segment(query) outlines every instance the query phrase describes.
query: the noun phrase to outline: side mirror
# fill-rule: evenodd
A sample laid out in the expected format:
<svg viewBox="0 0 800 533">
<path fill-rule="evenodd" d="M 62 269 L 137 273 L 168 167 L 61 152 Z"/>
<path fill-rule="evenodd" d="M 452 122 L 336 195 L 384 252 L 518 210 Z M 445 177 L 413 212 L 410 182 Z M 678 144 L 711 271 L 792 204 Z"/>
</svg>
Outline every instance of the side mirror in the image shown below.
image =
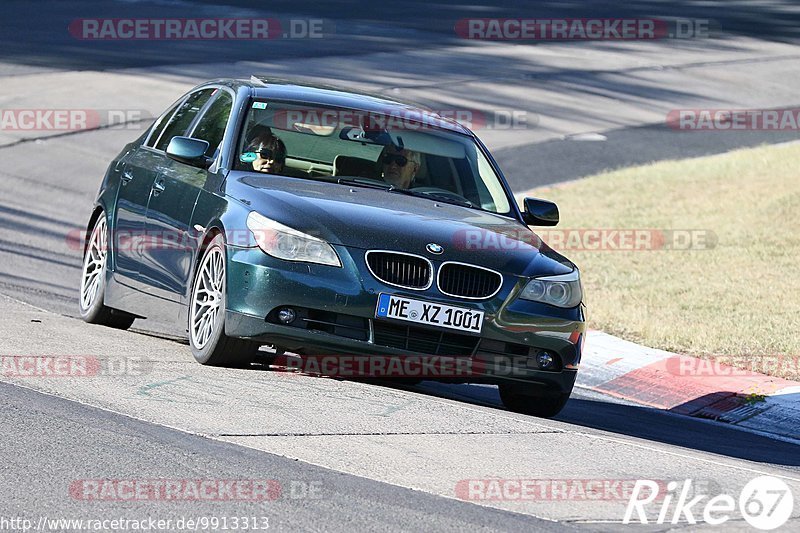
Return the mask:
<svg viewBox="0 0 800 533">
<path fill-rule="evenodd" d="M 559 212 L 556 204 L 549 201 L 530 197 L 524 199 L 524 207 L 523 216 L 524 220 L 528 225 L 543 226 L 554 226 L 558 224 L 559 220 Z"/>
<path fill-rule="evenodd" d="M 186 137 L 176 136 L 171 139 L 167 147 L 166 152 L 167 156 L 174 160 L 193 166 L 206 169 L 210 166 L 213 160 L 205 155 L 209 147 L 209 143 L 203 140 Z"/>
</svg>

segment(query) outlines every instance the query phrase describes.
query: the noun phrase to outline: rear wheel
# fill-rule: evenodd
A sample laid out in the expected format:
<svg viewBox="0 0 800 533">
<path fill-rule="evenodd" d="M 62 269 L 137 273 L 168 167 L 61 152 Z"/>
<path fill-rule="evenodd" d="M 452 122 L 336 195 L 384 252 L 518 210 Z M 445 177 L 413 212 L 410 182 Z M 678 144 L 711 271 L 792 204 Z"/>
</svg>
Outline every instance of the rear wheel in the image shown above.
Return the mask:
<svg viewBox="0 0 800 533">
<path fill-rule="evenodd" d="M 103 325 L 119 329 L 128 329 L 134 321 L 135 317 L 126 313 L 109 308 L 104 305 L 108 249 L 108 229 L 105 214 L 101 213 L 94 225 L 89 241 L 84 254 L 79 299 L 80 314 L 83 320 L 89 323 Z"/>
<path fill-rule="evenodd" d="M 253 360 L 260 345 L 247 340 L 229 337 L 224 332 L 224 326 L 226 303 L 226 264 L 224 242 L 222 235 L 218 234 L 212 240 L 204 251 L 196 273 L 192 288 L 188 325 L 191 350 L 196 360 L 203 365 L 238 367 L 245 366 Z"/>
<path fill-rule="evenodd" d="M 571 393 L 560 393 L 553 395 L 544 395 L 538 396 L 524 395 L 512 390 L 509 386 L 504 385 L 500 385 L 499 390 L 501 399 L 504 405 L 508 410 L 524 414 L 547 418 L 555 416 L 564 408 Z"/>
</svg>

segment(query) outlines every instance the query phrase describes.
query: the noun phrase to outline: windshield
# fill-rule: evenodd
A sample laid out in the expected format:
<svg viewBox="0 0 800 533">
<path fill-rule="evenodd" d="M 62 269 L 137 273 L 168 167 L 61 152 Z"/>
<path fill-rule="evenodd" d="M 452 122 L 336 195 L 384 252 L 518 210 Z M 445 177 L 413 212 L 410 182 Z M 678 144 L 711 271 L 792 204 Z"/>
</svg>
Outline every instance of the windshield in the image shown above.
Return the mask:
<svg viewBox="0 0 800 533">
<path fill-rule="evenodd" d="M 329 179 L 357 185 L 383 186 L 389 190 L 477 208 L 501 214 L 508 214 L 512 209 L 499 178 L 475 142 L 468 136 L 439 129 L 422 123 L 418 112 L 405 118 L 394 114 L 379 114 L 350 110 L 254 100 L 251 104 L 243 132 L 237 146 L 237 170 L 247 170 L 293 177 Z"/>
</svg>

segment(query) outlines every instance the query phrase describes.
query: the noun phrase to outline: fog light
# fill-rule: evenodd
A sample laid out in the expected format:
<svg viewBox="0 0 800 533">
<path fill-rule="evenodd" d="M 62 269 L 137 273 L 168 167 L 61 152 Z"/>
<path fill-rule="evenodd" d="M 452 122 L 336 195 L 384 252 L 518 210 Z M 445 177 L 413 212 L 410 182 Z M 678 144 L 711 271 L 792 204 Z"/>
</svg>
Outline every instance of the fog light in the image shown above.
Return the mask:
<svg viewBox="0 0 800 533">
<path fill-rule="evenodd" d="M 280 322 L 284 324 L 289 324 L 293 322 L 296 317 L 296 313 L 293 309 L 289 308 L 283 308 L 279 310 L 278 315 L 277 315 Z"/>
<path fill-rule="evenodd" d="M 537 361 L 539 368 L 544 369 L 548 369 L 553 367 L 554 357 L 550 353 L 546 352 L 540 352 L 537 356 Z"/>
</svg>

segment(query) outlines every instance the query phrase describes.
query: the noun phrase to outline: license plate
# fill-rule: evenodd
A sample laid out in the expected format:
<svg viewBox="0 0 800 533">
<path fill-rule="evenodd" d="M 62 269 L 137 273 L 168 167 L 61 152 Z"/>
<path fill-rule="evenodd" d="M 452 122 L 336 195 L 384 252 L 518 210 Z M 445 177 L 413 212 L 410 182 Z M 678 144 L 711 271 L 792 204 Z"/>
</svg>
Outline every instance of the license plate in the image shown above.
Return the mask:
<svg viewBox="0 0 800 533">
<path fill-rule="evenodd" d="M 380 293 L 375 317 L 389 318 L 475 333 L 481 333 L 484 316 L 483 311 L 423 301 L 389 294 Z"/>
</svg>

